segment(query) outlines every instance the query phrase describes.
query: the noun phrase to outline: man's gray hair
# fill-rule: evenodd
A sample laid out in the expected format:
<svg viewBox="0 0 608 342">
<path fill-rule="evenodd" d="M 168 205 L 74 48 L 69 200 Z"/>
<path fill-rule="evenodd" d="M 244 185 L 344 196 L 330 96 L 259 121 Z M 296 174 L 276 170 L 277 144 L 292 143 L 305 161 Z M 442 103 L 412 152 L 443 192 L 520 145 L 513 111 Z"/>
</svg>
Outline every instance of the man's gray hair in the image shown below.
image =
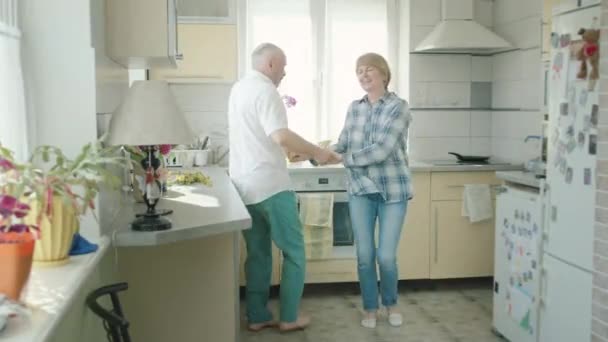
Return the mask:
<svg viewBox="0 0 608 342">
<path fill-rule="evenodd" d="M 262 43 L 255 48 L 251 55 L 251 62 L 253 68 L 257 68 L 261 66 L 265 62 L 266 62 L 269 57 L 277 53 L 283 54 L 282 49 L 275 45 L 271 43 Z"/>
</svg>

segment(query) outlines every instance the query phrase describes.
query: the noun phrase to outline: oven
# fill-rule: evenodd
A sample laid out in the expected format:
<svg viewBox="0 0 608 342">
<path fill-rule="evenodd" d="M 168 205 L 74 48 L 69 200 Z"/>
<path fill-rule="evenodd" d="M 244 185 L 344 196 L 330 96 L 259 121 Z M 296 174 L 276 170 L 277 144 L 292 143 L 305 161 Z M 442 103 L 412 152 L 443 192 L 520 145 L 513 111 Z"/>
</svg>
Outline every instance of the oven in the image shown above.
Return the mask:
<svg viewBox="0 0 608 342">
<path fill-rule="evenodd" d="M 289 165 L 290 176 L 294 190 L 298 196 L 298 207 L 300 195 L 320 193 L 325 194 L 329 193 L 333 195 L 333 220 L 332 224 L 333 236 L 333 243 L 332 258 L 355 258 L 354 239 L 348 202 L 348 196 L 346 186 L 346 171 L 343 166 L 336 166 L 314 167 L 306 162 L 306 164 Z"/>
</svg>

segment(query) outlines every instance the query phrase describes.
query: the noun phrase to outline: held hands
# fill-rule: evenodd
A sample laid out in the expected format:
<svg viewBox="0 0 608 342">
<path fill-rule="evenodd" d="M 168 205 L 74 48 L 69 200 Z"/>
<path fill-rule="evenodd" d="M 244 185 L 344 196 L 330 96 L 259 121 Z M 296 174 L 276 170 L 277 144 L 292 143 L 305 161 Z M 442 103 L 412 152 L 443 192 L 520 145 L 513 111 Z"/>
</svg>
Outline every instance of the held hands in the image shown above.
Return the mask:
<svg viewBox="0 0 608 342">
<path fill-rule="evenodd" d="M 342 156 L 339 154 L 329 149 L 323 148 L 319 148 L 313 157 L 316 162 L 320 165 L 336 164 L 342 162 Z"/>
</svg>

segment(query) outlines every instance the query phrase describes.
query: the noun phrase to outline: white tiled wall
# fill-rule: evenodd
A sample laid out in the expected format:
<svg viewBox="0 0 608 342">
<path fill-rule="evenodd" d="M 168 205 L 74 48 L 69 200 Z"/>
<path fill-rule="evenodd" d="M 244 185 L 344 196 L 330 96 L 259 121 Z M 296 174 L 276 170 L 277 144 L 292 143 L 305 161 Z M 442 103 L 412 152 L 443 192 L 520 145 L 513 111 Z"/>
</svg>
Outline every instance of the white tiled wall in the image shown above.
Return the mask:
<svg viewBox="0 0 608 342">
<path fill-rule="evenodd" d="M 519 0 L 495 0 L 493 11 L 494 27 L 496 32 L 515 46 L 517 50 L 495 55 L 492 62 L 492 107 L 501 110 L 492 112 L 492 155 L 505 160 L 516 162 L 523 162 L 539 155 L 539 143 L 536 139 L 524 144 L 524 140 L 527 135 L 540 135 L 542 116 L 541 110 L 542 96 L 542 69 L 540 45 L 541 41 L 541 1 Z"/>
<path fill-rule="evenodd" d="M 492 58 L 466 55 L 410 54 L 410 88 L 409 101 L 414 119 L 410 132 L 410 154 L 413 159 L 423 160 L 452 158 L 446 153 L 450 151 L 466 154 L 470 153 L 489 155 L 491 151 L 491 111 L 471 111 L 471 82 L 492 82 Z M 414 50 L 421 40 L 429 33 L 441 19 L 441 0 L 411 0 L 410 52 Z M 479 23 L 488 27 L 492 27 L 492 1 L 475 0 L 474 17 Z M 436 110 L 416 110 L 416 108 L 436 108 Z"/>
</svg>

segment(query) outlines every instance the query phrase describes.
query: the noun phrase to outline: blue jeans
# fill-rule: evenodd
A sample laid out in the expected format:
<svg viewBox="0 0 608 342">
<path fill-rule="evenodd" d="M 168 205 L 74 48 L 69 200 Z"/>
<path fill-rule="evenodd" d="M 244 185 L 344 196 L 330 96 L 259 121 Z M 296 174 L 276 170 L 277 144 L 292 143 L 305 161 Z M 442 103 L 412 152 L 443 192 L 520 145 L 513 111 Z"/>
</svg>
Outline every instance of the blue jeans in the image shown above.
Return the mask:
<svg viewBox="0 0 608 342">
<path fill-rule="evenodd" d="M 378 309 L 378 280 L 376 268 L 376 259 L 379 266 L 380 274 L 380 292 L 383 306 L 389 307 L 396 305 L 398 294 L 397 288 L 398 284 L 398 273 L 396 255 L 407 208 L 407 201 L 386 203 L 379 194 L 369 194 L 371 195 L 357 196 L 353 195 L 349 196 L 349 207 L 356 247 L 358 262 L 358 274 L 363 302 L 364 311 L 374 311 Z M 379 222 L 379 243 L 377 249 L 375 239 L 375 225 L 377 217 Z"/>
</svg>

